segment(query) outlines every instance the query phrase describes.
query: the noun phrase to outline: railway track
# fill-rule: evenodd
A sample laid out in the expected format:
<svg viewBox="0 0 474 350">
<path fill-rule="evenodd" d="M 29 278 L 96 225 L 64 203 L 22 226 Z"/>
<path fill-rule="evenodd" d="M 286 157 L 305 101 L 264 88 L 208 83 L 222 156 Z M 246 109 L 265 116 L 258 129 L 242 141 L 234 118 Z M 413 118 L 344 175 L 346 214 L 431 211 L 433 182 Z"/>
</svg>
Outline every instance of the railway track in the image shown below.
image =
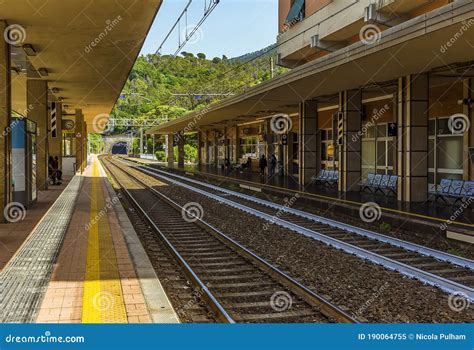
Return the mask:
<svg viewBox="0 0 474 350">
<path fill-rule="evenodd" d="M 344 311 L 329 302 L 251 252 L 241 245 L 207 223 L 163 194 L 147 185 L 143 179 L 138 178 L 123 165 L 105 158 L 101 158 L 105 167 L 142 217 L 146 218 L 149 228 L 153 230 L 157 239 L 163 243 L 198 289 L 200 294 L 199 298 L 206 301 L 218 321 L 230 323 L 239 322 L 247 323 L 284 322 L 338 322 L 351 323 L 356 321 Z"/>
<path fill-rule="evenodd" d="M 439 251 L 339 222 L 277 204 L 196 180 L 149 167 L 139 166 L 126 160 L 121 160 L 124 164 L 160 180 L 180 186 L 261 218 L 272 224 L 282 226 L 318 240 L 332 246 L 358 256 L 426 283 L 440 288 L 450 293 L 460 293 L 472 302 L 474 301 L 474 261 Z"/>
<path fill-rule="evenodd" d="M 148 223 L 146 218 L 136 208 L 128 197 L 124 195 L 121 198 L 122 205 L 127 209 L 127 214 L 134 227 L 137 234 L 163 287 L 175 310 L 175 311 L 181 323 L 212 323 L 216 322 L 216 318 L 214 314 L 200 298 L 200 292 L 187 277 L 173 256 L 166 248 L 163 242 L 156 238 L 156 233 Z M 117 191 L 122 191 L 118 187 Z"/>
</svg>

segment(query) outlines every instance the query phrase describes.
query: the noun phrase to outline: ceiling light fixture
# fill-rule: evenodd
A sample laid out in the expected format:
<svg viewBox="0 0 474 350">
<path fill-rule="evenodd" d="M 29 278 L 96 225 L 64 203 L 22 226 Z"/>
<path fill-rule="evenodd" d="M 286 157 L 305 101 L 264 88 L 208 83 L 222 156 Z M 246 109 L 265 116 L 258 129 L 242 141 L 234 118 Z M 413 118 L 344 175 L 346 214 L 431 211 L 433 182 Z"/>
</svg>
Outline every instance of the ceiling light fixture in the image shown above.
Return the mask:
<svg viewBox="0 0 474 350">
<path fill-rule="evenodd" d="M 39 68 L 38 70 L 38 73 L 42 76 L 48 76 L 49 74 L 49 73 L 47 69 L 48 68 L 41 67 L 43 68 Z"/>
<path fill-rule="evenodd" d="M 28 44 L 24 44 L 23 47 L 23 49 L 28 56 L 36 56 L 37 53 L 33 46 L 34 45 Z"/>
</svg>

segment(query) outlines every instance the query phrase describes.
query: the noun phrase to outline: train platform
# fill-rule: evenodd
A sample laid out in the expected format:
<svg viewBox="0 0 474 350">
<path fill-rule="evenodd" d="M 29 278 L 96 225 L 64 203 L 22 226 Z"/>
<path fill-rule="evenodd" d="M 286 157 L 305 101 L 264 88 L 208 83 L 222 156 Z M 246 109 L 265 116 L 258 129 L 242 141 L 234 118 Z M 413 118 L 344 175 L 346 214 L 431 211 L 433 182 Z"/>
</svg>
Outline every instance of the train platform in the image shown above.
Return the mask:
<svg viewBox="0 0 474 350">
<path fill-rule="evenodd" d="M 36 206 L 26 211 L 22 221 L 0 225 L 2 248 L 0 252 L 2 264 L 0 283 L 4 291 L 1 298 L 0 323 L 19 323 L 177 323 L 178 319 L 162 287 L 134 229 L 120 201 L 120 195 L 116 195 L 109 183 L 100 163 L 96 157 L 91 157 L 89 165 L 83 175 L 76 175 L 59 186 L 41 194 Z"/>
<path fill-rule="evenodd" d="M 253 172 L 240 172 L 235 170 L 227 172 L 213 166 L 205 165 L 198 166 L 194 165 L 186 165 L 180 169 L 175 162 L 172 166 L 166 163 L 153 160 L 128 157 L 129 159 L 141 164 L 159 167 L 190 176 L 212 179 L 223 182 L 232 183 L 258 191 L 263 189 L 267 192 L 271 192 L 283 194 L 297 193 L 303 197 L 316 203 L 323 209 L 340 210 L 346 214 L 357 215 L 361 206 L 365 203 L 376 203 L 380 206 L 382 214 L 387 221 L 394 225 L 400 226 L 409 225 L 413 228 L 432 231 L 439 230 L 445 224 L 449 222 L 448 230 L 462 234 L 461 239 L 474 240 L 474 211 L 471 206 L 465 210 L 458 210 L 461 204 L 455 205 L 431 201 L 424 203 L 401 203 L 393 196 L 382 195 L 365 192 L 356 192 L 346 193 L 338 192 L 337 188 L 314 184 L 310 184 L 302 188 L 294 177 L 286 176 L 261 177 L 259 173 Z"/>
<path fill-rule="evenodd" d="M 21 209 L 15 215 L 15 212 L 11 212 L 10 222 L 0 223 L 0 270 L 3 269 L 6 264 L 19 248 L 36 225 L 41 219 L 70 182 L 71 178 L 70 176 L 63 176 L 63 180 L 61 184 L 56 186 L 50 186 L 47 191 L 38 191 L 37 200 L 31 207 L 27 208 L 27 213 Z M 15 211 L 15 207 L 11 207 L 11 210 Z"/>
</svg>

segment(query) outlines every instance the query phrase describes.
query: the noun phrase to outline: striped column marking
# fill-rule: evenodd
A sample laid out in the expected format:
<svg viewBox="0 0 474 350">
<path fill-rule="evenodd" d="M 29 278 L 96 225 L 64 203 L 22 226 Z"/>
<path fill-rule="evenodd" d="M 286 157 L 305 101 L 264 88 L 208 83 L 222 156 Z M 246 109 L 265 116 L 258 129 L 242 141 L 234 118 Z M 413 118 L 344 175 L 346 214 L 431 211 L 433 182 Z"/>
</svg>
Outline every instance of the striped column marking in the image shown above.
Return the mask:
<svg viewBox="0 0 474 350">
<path fill-rule="evenodd" d="M 52 138 L 56 138 L 57 136 L 57 111 L 56 104 L 55 102 L 51 102 L 51 136 Z"/>
<path fill-rule="evenodd" d="M 116 256 L 107 215 L 105 211 L 105 203 L 103 191 L 100 181 L 97 159 L 95 159 L 92 166 L 92 180 L 90 218 L 88 236 L 88 246 L 84 287 L 82 321 L 84 323 L 127 323 L 127 319 Z"/>
</svg>

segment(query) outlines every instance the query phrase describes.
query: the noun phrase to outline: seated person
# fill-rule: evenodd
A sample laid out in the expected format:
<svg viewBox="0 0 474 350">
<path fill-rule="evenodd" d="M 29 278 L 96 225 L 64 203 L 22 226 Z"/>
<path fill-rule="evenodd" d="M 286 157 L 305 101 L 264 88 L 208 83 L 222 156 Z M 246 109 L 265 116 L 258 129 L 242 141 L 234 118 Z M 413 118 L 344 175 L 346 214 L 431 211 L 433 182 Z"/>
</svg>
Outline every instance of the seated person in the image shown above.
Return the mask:
<svg viewBox="0 0 474 350">
<path fill-rule="evenodd" d="M 241 173 L 246 169 L 251 169 L 252 160 L 249 156 L 246 161 L 247 162 L 241 163 L 241 164 L 237 166 L 237 168 L 240 172 Z"/>
<path fill-rule="evenodd" d="M 54 168 L 54 160 L 52 156 L 50 156 L 48 160 L 48 176 L 53 185 L 54 185 L 58 184 L 57 177 L 57 173 Z"/>
<path fill-rule="evenodd" d="M 54 166 L 53 168 L 56 172 L 56 176 L 58 181 L 62 181 L 62 172 L 59 168 L 59 159 L 57 155 L 54 159 Z"/>
</svg>

